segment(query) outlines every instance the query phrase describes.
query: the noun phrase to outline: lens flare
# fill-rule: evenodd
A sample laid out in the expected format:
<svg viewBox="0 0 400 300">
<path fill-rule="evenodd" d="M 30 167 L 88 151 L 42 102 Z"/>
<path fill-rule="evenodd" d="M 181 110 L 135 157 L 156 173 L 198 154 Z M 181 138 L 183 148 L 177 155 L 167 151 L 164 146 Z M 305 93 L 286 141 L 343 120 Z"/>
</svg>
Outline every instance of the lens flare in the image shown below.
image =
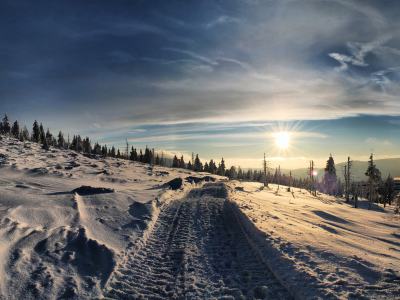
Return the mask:
<svg viewBox="0 0 400 300">
<path fill-rule="evenodd" d="M 317 175 L 317 171 L 315 170 L 313 170 L 312 173 L 313 176 L 316 176 Z"/>
</svg>

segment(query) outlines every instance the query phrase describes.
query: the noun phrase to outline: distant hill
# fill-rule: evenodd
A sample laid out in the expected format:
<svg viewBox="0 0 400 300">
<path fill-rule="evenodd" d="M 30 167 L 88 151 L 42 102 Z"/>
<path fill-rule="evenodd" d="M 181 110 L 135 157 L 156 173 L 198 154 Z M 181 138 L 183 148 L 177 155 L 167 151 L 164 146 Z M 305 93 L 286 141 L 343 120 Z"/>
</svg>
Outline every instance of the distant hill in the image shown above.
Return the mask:
<svg viewBox="0 0 400 300">
<path fill-rule="evenodd" d="M 374 162 L 376 166 L 380 171 L 382 175 L 382 179 L 386 179 L 390 173 L 392 177 L 400 177 L 400 158 L 392 158 L 390 159 L 383 159 L 375 160 Z M 353 161 L 353 165 L 351 171 L 353 178 L 357 180 L 366 180 L 367 178 L 364 174 L 367 169 L 368 163 L 367 161 Z M 308 176 L 308 168 L 302 168 L 293 170 L 287 169 L 282 169 L 282 172 L 287 173 L 292 170 L 292 175 L 296 178 L 304 178 Z M 342 163 L 336 164 L 337 176 L 342 180 L 344 180 L 343 171 L 344 173 L 344 166 L 347 165 L 347 161 Z M 324 168 L 315 168 L 318 174 L 316 178 L 321 178 L 324 174 Z"/>
</svg>

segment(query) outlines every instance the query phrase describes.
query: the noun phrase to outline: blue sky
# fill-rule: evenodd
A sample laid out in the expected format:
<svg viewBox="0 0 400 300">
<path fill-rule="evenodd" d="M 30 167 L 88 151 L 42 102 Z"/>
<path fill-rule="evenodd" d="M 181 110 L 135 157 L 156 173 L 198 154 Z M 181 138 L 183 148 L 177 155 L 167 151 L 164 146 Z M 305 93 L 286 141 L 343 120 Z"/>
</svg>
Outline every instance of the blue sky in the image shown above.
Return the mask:
<svg viewBox="0 0 400 300">
<path fill-rule="evenodd" d="M 349 156 L 366 161 L 372 150 L 377 158 L 399 156 L 400 106 L 400 1 L 269 1 L 41 1 L 1 1 L 0 6 L 0 101 L 3 112 L 31 128 L 35 118 L 55 134 L 61 129 L 64 133 L 88 135 L 93 142 L 121 147 L 126 139 L 138 149 L 147 146 L 170 153 L 187 154 L 195 151 L 204 160 L 225 158 L 228 164 L 257 168 L 264 151 L 273 165 L 279 164 L 287 168 L 306 167 L 313 158 L 321 168 L 331 152 L 336 162 L 344 161 Z M 279 131 L 292 131 L 290 147 L 283 150 L 277 148 L 272 134 Z"/>
</svg>

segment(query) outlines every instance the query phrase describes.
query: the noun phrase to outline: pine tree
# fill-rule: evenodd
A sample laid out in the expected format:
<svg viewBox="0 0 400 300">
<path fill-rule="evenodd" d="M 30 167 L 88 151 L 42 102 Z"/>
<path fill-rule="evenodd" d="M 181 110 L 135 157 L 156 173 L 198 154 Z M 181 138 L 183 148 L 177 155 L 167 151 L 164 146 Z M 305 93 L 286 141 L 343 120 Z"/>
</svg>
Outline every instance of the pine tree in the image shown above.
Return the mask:
<svg viewBox="0 0 400 300">
<path fill-rule="evenodd" d="M 22 128 L 20 128 L 19 135 L 19 139 L 21 142 L 25 141 L 23 134 Z"/>
<path fill-rule="evenodd" d="M 332 157 L 332 155 L 331 154 L 327 161 L 324 176 L 322 180 L 322 192 L 326 194 L 333 195 L 337 187 L 337 181 L 336 170 L 334 161 Z"/>
<path fill-rule="evenodd" d="M 29 141 L 30 139 L 29 132 L 25 124 L 24 127 L 22 134 L 25 141 Z"/>
<path fill-rule="evenodd" d="M 219 175 L 224 176 L 225 174 L 225 167 L 226 169 L 225 164 L 223 157 L 219 166 Z"/>
<path fill-rule="evenodd" d="M 373 154 L 371 154 L 370 159 L 370 161 L 368 161 L 368 167 L 366 172 L 365 173 L 366 176 L 368 176 L 367 189 L 367 196 L 369 199 L 369 203 L 368 210 L 370 210 L 371 206 L 371 202 L 375 200 L 375 196 L 378 192 L 381 182 L 381 174 L 379 170 L 376 167 L 373 160 Z"/>
<path fill-rule="evenodd" d="M 42 123 L 41 123 L 39 128 L 40 128 L 39 142 L 42 144 L 44 143 L 45 135 L 44 129 Z"/>
<path fill-rule="evenodd" d="M 135 161 L 134 156 L 134 149 L 132 145 L 131 150 L 129 160 Z"/>
<path fill-rule="evenodd" d="M 119 149 L 118 148 L 116 158 L 121 158 L 121 154 Z"/>
<path fill-rule="evenodd" d="M 58 140 L 58 144 L 57 142 L 58 147 L 63 148 L 65 148 L 65 141 L 63 135 L 64 134 L 60 131 L 62 130 L 59 131 Z"/>
<path fill-rule="evenodd" d="M 180 166 L 179 167 L 184 169 L 185 168 L 185 164 L 184 159 L 182 154 L 180 161 Z"/>
<path fill-rule="evenodd" d="M 13 125 L 11 131 L 12 136 L 18 139 L 19 139 L 20 135 L 20 126 L 18 120 L 16 120 Z"/>
<path fill-rule="evenodd" d="M 156 165 L 160 165 L 160 161 L 159 154 L 156 155 L 155 163 Z"/>
<path fill-rule="evenodd" d="M 187 165 L 187 169 L 189 170 L 193 169 L 192 168 L 191 162 L 190 159 Z"/>
<path fill-rule="evenodd" d="M 110 154 L 111 157 L 115 157 L 116 155 L 115 148 L 116 147 L 112 146 Z"/>
<path fill-rule="evenodd" d="M 107 156 L 107 146 L 106 145 L 102 147 L 102 154 L 103 156 Z"/>
<path fill-rule="evenodd" d="M 209 173 L 214 174 L 215 174 L 215 162 L 214 164 L 213 159 L 211 159 L 209 165 Z"/>
<path fill-rule="evenodd" d="M 199 172 L 201 172 L 203 168 L 202 164 L 198 156 L 198 154 L 196 154 L 196 159 L 195 157 L 194 163 L 193 170 Z"/>
<path fill-rule="evenodd" d="M 7 113 L 5 113 L 5 117 L 3 118 L 2 125 L 3 131 L 6 136 L 10 135 L 11 133 L 11 125 L 9 119 L 7 115 Z"/>
<path fill-rule="evenodd" d="M 138 161 L 143 163 L 144 161 L 144 156 L 142 152 L 142 149 L 140 149 L 140 153 L 138 159 Z"/>
<path fill-rule="evenodd" d="M 77 142 L 76 137 L 74 134 L 70 148 L 70 150 L 72 150 L 76 151 L 77 149 Z"/>
<path fill-rule="evenodd" d="M 178 168 L 180 163 L 180 162 L 177 157 L 178 156 L 174 155 L 173 160 L 173 162 L 172 167 L 174 168 Z"/>
<path fill-rule="evenodd" d="M 97 155 L 101 155 L 101 146 L 96 142 L 94 147 L 93 150 L 93 154 Z"/>
<path fill-rule="evenodd" d="M 154 165 L 155 165 L 155 152 L 154 147 L 151 151 L 151 164 Z"/>
<path fill-rule="evenodd" d="M 44 138 L 43 143 L 42 149 L 48 150 L 50 148 L 47 138 Z"/>
<path fill-rule="evenodd" d="M 77 138 L 77 150 L 75 151 L 82 152 L 83 152 L 83 143 L 82 139 L 80 135 L 77 135 L 76 140 Z"/>
<path fill-rule="evenodd" d="M 254 175 L 252 170 L 253 169 L 249 168 L 247 174 L 247 179 L 248 177 L 249 181 L 253 181 L 253 175 Z"/>
<path fill-rule="evenodd" d="M 238 166 L 237 177 L 239 179 L 243 179 L 243 172 L 240 166 Z"/>
<path fill-rule="evenodd" d="M 143 157 L 144 163 L 151 164 L 152 157 L 151 152 L 147 145 L 146 146 L 144 157 L 144 159 Z"/>
<path fill-rule="evenodd" d="M 51 145 L 52 141 L 53 138 L 51 133 L 50 132 L 48 127 L 45 137 L 45 139 L 47 139 L 48 146 L 49 145 Z"/>
<path fill-rule="evenodd" d="M 89 137 L 86 137 L 82 142 L 82 151 L 85 153 L 91 153 L 92 151 L 91 140 L 90 142 Z"/>
<path fill-rule="evenodd" d="M 230 177 L 234 178 L 238 178 L 237 177 L 236 167 L 235 166 L 231 166 L 230 171 Z"/>
<path fill-rule="evenodd" d="M 204 167 L 203 171 L 204 169 L 204 172 L 209 172 L 209 167 L 207 162 L 205 162 Z"/>
</svg>

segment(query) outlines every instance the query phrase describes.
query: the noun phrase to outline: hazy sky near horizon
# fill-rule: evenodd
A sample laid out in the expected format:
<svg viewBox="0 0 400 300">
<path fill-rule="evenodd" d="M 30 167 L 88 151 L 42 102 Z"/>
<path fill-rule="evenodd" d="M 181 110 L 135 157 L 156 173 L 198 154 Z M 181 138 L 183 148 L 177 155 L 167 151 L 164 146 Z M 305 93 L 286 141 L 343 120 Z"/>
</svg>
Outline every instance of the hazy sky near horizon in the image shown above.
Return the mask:
<svg viewBox="0 0 400 300">
<path fill-rule="evenodd" d="M 92 141 L 122 148 L 125 138 L 138 149 L 146 146 L 171 153 L 185 154 L 194 152 L 204 159 L 224 157 L 230 163 L 247 167 L 257 167 L 264 152 L 274 165 L 279 164 L 288 168 L 306 167 L 310 159 L 316 160 L 321 168 L 331 152 L 336 162 L 344 161 L 349 156 L 366 160 L 372 151 L 378 158 L 400 156 L 400 1 L 307 0 L 279 1 L 234 0 L 230 1 L 44 1 L 38 2 L 13 0 L 0 2 L 0 101 L 2 110 L 8 114 L 13 122 L 16 118 L 30 129 L 35 118 L 55 134 L 61 129 L 64 133 L 88 135 Z M 290 148 L 283 150 L 276 148 L 272 134 L 278 131 L 292 131 Z"/>
</svg>

